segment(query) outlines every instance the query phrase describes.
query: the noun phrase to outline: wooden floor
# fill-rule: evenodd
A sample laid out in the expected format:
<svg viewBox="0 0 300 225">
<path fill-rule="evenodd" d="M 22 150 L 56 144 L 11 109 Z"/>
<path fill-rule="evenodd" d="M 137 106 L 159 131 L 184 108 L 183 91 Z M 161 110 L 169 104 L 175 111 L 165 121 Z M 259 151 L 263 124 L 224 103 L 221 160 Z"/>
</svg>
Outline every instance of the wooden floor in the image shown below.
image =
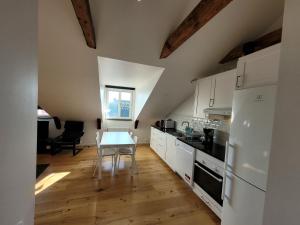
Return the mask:
<svg viewBox="0 0 300 225">
<path fill-rule="evenodd" d="M 36 194 L 36 202 L 35 225 L 58 225 L 62 224 L 75 225 L 152 225 L 160 224 L 165 225 L 219 225 L 220 221 L 177 175 L 172 172 L 155 154 L 148 146 L 139 146 L 137 152 L 138 174 L 131 177 L 128 169 L 130 160 L 125 156 L 121 162 L 121 168 L 119 174 L 113 178 L 110 173 L 111 169 L 111 164 L 109 160 L 104 162 L 104 173 L 102 182 L 92 177 L 93 167 L 95 162 L 96 152 L 96 148 L 86 148 L 73 158 L 71 151 L 63 152 L 54 156 L 44 155 L 38 155 L 38 163 L 50 163 L 50 165 L 37 181 Z"/>
</svg>

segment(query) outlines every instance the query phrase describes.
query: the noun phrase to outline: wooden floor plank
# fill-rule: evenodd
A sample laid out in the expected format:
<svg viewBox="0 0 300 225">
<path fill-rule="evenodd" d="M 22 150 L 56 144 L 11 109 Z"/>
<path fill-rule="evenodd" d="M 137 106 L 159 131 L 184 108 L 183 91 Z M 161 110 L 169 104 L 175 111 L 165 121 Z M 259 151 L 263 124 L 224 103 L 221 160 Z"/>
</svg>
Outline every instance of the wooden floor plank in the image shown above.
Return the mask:
<svg viewBox="0 0 300 225">
<path fill-rule="evenodd" d="M 93 169 L 95 164 L 96 152 L 96 148 L 86 148 L 74 157 L 67 151 L 54 156 L 46 155 L 38 155 L 38 163 L 49 163 L 50 165 L 37 181 L 43 189 L 36 197 L 35 225 L 72 225 L 155 225 L 197 225 L 220 225 L 220 221 L 212 212 L 191 190 L 177 175 L 168 168 L 148 146 L 139 146 L 137 150 L 137 156 L 138 173 L 133 176 L 130 175 L 129 167 L 130 165 L 130 158 L 122 157 L 120 165 L 121 168 L 117 176 L 111 177 L 111 164 L 109 160 L 105 160 L 104 165 L 103 179 L 100 181 L 92 177 Z M 44 182 L 46 180 L 50 180 L 50 183 Z M 48 179 L 51 175 L 52 179 Z"/>
</svg>

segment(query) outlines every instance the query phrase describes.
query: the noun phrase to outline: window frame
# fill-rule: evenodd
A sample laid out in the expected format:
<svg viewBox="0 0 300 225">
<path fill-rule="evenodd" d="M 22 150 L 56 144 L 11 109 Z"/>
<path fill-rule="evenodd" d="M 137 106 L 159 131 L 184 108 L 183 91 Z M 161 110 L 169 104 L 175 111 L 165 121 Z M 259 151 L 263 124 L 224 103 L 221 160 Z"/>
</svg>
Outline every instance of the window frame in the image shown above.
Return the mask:
<svg viewBox="0 0 300 225">
<path fill-rule="evenodd" d="M 105 116 L 107 120 L 119 120 L 128 121 L 132 121 L 133 115 L 134 96 L 134 90 L 123 88 L 122 87 L 118 88 L 109 87 L 105 87 Z M 119 93 L 118 108 L 119 115 L 115 117 L 113 117 L 109 116 L 108 112 L 109 92 L 110 91 L 114 91 Z M 129 113 L 129 117 L 121 117 L 121 92 L 130 93 L 130 102 Z"/>
</svg>

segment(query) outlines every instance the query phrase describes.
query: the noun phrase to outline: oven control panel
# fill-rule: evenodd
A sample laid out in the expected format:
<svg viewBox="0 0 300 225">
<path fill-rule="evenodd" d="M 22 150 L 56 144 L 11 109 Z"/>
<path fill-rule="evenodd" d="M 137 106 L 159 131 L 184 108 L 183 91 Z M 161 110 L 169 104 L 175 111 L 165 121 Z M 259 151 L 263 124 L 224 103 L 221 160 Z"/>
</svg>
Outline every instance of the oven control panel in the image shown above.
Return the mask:
<svg viewBox="0 0 300 225">
<path fill-rule="evenodd" d="M 220 160 L 215 160 L 210 156 L 200 151 L 196 151 L 196 161 L 197 161 L 203 165 L 210 169 L 219 175 L 223 177 L 224 173 L 224 163 L 219 161 Z"/>
</svg>

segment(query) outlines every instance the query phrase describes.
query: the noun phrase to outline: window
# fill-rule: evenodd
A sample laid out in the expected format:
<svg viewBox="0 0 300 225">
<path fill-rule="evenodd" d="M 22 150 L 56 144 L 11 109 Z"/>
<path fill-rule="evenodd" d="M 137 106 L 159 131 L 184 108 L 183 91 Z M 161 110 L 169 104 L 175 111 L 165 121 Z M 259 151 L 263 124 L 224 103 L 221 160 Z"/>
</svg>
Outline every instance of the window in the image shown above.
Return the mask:
<svg viewBox="0 0 300 225">
<path fill-rule="evenodd" d="M 121 119 L 128 120 L 132 119 L 132 110 L 133 94 L 133 90 L 129 90 L 124 88 L 106 88 L 106 118 L 109 119 Z"/>
</svg>

